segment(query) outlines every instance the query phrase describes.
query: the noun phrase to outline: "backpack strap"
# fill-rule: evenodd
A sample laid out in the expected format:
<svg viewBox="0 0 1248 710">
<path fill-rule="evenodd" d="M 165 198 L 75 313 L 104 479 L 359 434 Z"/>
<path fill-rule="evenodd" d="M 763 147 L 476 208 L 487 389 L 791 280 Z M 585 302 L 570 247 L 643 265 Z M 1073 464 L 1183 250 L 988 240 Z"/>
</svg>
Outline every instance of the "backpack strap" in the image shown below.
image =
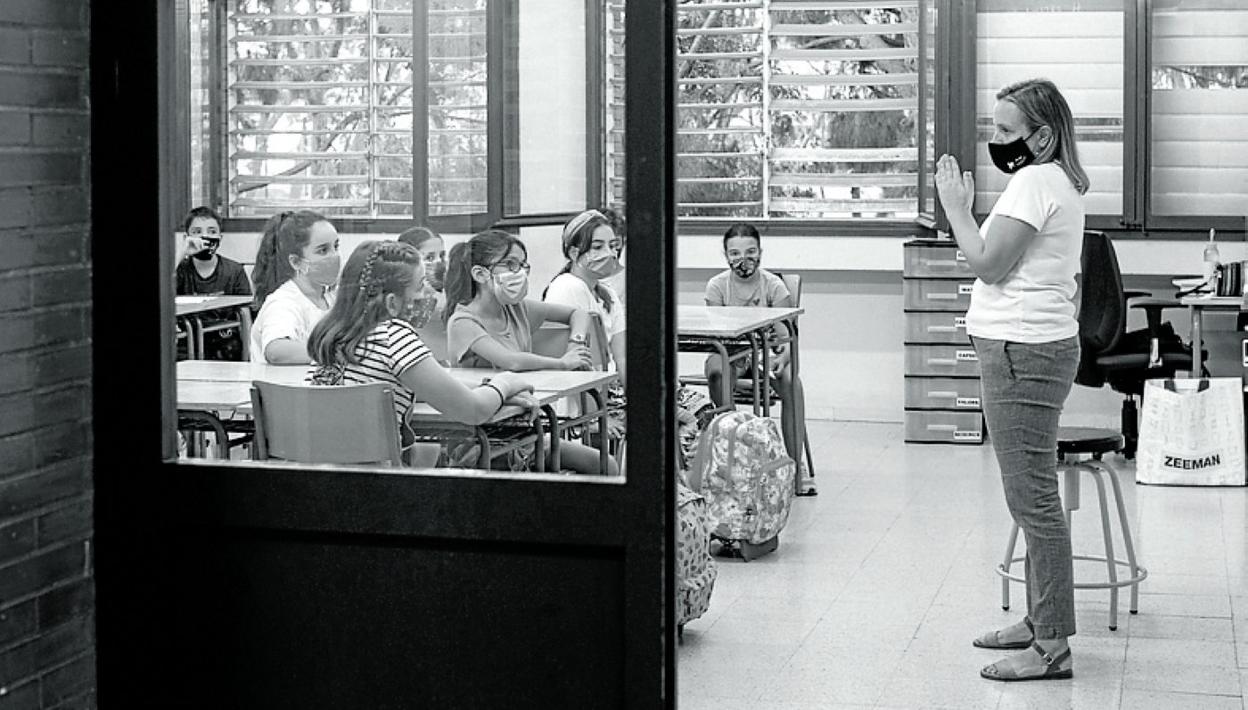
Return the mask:
<svg viewBox="0 0 1248 710">
<path fill-rule="evenodd" d="M 710 438 L 722 414 L 714 417 L 699 434 L 696 452 L 692 464 L 689 469 L 689 486 L 696 492 L 701 492 L 705 484 L 703 477 L 704 469 L 711 455 L 710 446 Z"/>
</svg>

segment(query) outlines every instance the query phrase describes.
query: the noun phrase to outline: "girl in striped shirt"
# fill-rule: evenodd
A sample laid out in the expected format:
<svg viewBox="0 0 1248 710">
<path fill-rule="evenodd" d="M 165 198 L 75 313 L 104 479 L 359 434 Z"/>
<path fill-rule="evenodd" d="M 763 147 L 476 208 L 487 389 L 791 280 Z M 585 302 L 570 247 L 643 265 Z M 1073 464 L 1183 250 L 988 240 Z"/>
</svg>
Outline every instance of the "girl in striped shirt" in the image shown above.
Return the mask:
<svg viewBox="0 0 1248 710">
<path fill-rule="evenodd" d="M 515 373 L 505 372 L 492 377 L 489 382 L 471 389 L 452 377 L 432 356 L 409 320 L 421 299 L 429 297 L 422 260 L 417 249 L 401 242 L 365 241 L 352 254 L 343 271 L 337 300 L 328 314 L 315 326 L 308 340 L 308 353 L 313 363 L 307 381 L 317 385 L 340 385 L 382 382 L 392 385 L 398 421 L 411 466 L 433 466 L 440 449 L 435 445 L 411 445 L 413 435 L 406 419 L 414 401 L 424 401 L 454 420 L 474 425 L 488 421 L 505 403 L 536 409 L 536 402 L 531 396 L 532 386 Z"/>
</svg>

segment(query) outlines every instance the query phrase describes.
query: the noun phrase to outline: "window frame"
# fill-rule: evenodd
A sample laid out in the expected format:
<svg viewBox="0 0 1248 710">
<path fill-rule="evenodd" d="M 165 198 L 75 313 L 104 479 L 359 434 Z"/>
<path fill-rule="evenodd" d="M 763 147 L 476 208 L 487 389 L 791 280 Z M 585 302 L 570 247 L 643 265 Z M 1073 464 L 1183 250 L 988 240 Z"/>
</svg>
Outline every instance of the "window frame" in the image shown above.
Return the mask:
<svg viewBox="0 0 1248 710">
<path fill-rule="evenodd" d="M 1248 237 L 1248 229 L 1244 218 L 1231 216 L 1160 216 L 1151 213 L 1151 148 L 1152 132 L 1151 109 L 1151 73 L 1152 5 L 1146 0 L 1123 0 L 1124 39 L 1123 136 L 1123 205 L 1121 215 L 1087 215 L 1086 228 L 1104 231 L 1115 239 L 1140 240 L 1205 240 L 1211 227 L 1227 240 L 1243 240 Z M 961 25 L 969 47 L 958 60 L 959 75 L 966 78 L 961 84 L 964 98 L 959 115 L 976 116 L 975 94 L 978 82 L 975 49 L 978 8 L 973 2 L 964 14 L 969 18 Z M 976 138 L 974 130 L 960 136 L 957 157 L 964 164 L 975 156 Z M 987 214 L 975 213 L 981 220 Z M 942 228 L 948 228 L 942 218 Z"/>
<path fill-rule="evenodd" d="M 926 213 L 923 209 L 926 195 L 929 188 L 925 182 L 926 122 L 919 119 L 919 132 L 916 143 L 918 154 L 918 192 L 915 217 L 887 219 L 846 218 L 842 219 L 815 219 L 787 217 L 678 217 L 679 233 L 694 235 L 720 235 L 733 222 L 748 221 L 756 225 L 762 233 L 773 236 L 898 237 L 930 236 L 941 223 L 947 229 L 938 199 L 934 199 L 935 211 Z M 925 67 L 927 34 L 923 31 L 923 13 L 931 6 L 937 11 L 934 56 L 937 91 L 935 106 L 933 151 L 937 157 L 957 143 L 941 130 L 948 130 L 948 117 L 955 107 L 951 91 L 952 75 L 947 62 L 942 62 L 942 57 L 956 56 L 958 34 L 950 29 L 957 16 L 956 8 L 961 4 L 952 0 L 919 0 L 918 59 L 918 116 L 923 117 L 926 111 L 924 97 L 927 81 Z M 764 33 L 763 42 L 771 39 Z"/>
<path fill-rule="evenodd" d="M 507 149 L 518 144 L 518 123 L 504 121 L 509 93 L 516 93 L 513 73 L 517 66 L 515 24 L 507 24 L 516 10 L 514 3 L 487 2 L 487 211 L 474 213 L 430 216 L 428 201 L 428 162 L 413 158 L 413 215 L 405 216 L 334 215 L 333 220 L 340 233 L 385 234 L 401 231 L 416 223 L 443 233 L 473 233 L 492 227 L 510 228 L 564 224 L 575 212 L 506 213 L 507 190 L 519 190 L 519 162 L 506 158 Z M 209 32 L 210 60 L 205 72 L 210 91 L 209 164 L 204 171 L 209 203 L 223 216 L 223 232 L 262 232 L 267 218 L 229 216 L 228 194 L 227 115 L 225 45 L 228 6 L 223 0 L 206 0 L 211 16 Z M 596 139 L 602 132 L 603 31 L 605 7 L 594 0 L 584 0 L 586 19 L 586 124 L 587 133 L 585 205 L 597 206 L 602 198 L 602 147 Z M 413 146 L 427 145 L 428 128 L 427 72 L 414 72 L 412 114 L 426 116 L 425 121 L 413 120 Z M 428 3 L 417 1 L 413 7 L 413 63 L 428 65 Z M 175 120 L 176 154 L 188 167 L 191 159 L 190 121 L 182 111 Z M 176 190 L 175 207 L 179 215 L 192 208 L 189 179 Z M 178 70 L 180 101 L 190 105 L 189 62 Z M 177 42 L 189 57 L 189 33 L 180 21 Z M 189 0 L 176 0 L 180 18 L 189 18 Z"/>
</svg>

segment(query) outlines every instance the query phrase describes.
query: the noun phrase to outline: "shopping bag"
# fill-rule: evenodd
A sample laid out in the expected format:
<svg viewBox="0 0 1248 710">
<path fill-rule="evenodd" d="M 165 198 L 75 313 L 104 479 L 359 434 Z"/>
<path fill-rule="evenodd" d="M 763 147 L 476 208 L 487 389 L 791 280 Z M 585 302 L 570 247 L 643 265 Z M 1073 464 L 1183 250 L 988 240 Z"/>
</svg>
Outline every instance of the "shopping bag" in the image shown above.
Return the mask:
<svg viewBox="0 0 1248 710">
<path fill-rule="evenodd" d="M 1155 379 L 1146 381 L 1139 434 L 1136 481 L 1140 483 L 1180 485 L 1245 485 L 1245 430 L 1241 380 L 1237 378 L 1194 378 L 1190 379 Z"/>
</svg>

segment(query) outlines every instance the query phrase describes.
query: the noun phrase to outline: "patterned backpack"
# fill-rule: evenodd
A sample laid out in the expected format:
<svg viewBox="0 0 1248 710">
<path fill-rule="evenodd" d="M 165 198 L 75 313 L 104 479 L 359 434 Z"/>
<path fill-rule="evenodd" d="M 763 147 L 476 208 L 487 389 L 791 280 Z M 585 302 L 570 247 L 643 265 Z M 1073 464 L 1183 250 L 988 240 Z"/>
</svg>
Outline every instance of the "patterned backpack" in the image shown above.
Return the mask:
<svg viewBox="0 0 1248 710">
<path fill-rule="evenodd" d="M 776 422 L 745 411 L 730 411 L 715 416 L 701 434 L 691 474 L 692 487 L 707 496 L 715 537 L 737 549 L 746 561 L 770 552 L 778 547 L 778 536 L 787 521 L 794 492 L 796 465 L 787 454 Z"/>
<path fill-rule="evenodd" d="M 678 635 L 683 635 L 684 624 L 700 617 L 707 611 L 717 574 L 717 569 L 709 551 L 711 528 L 708 516 L 706 499 L 679 481 L 677 487 L 678 501 L 677 580 L 677 621 Z"/>
</svg>

